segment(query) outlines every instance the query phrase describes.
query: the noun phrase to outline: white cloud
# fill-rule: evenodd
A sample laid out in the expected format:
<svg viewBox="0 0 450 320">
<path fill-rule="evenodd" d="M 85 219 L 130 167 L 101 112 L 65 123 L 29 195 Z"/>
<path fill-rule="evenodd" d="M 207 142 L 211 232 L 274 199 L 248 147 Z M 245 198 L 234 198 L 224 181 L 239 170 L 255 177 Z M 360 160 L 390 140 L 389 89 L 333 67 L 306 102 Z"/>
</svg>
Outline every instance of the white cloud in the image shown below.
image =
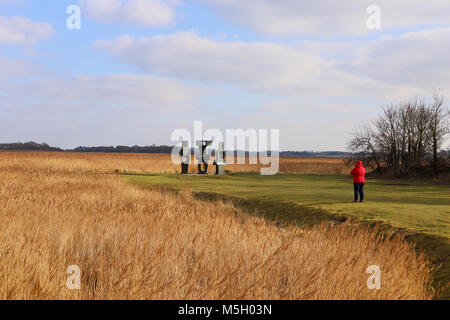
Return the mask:
<svg viewBox="0 0 450 320">
<path fill-rule="evenodd" d="M 175 8 L 182 2 L 175 0 L 170 0 L 166 1 L 162 0 L 80 0 L 80 5 L 83 11 L 87 13 L 88 16 L 102 23 L 122 23 L 150 27 L 156 27 L 165 26 L 174 23 L 176 15 Z"/>
<path fill-rule="evenodd" d="M 146 75 L 124 74 L 92 75 L 80 75 L 63 77 L 47 71 L 40 65 L 20 59 L 5 58 L 0 56 L 0 91 L 2 95 L 0 106 L 25 108 L 37 105 L 53 108 L 73 108 L 78 110 L 96 108 L 116 108 L 125 110 L 158 111 L 167 111 L 192 110 L 196 108 L 195 102 L 198 97 L 217 92 L 217 90 L 204 87 L 199 85 L 187 84 L 175 79 Z"/>
<path fill-rule="evenodd" d="M 261 33 L 273 35 L 317 35 L 322 36 L 345 35 L 363 35 L 372 32 L 365 26 L 369 16 L 366 11 L 369 6 L 375 4 L 381 8 L 381 25 L 383 29 L 411 27 L 421 25 L 448 25 L 450 13 L 450 2 L 446 0 L 430 0 L 426 1 L 420 0 L 357 0 L 317 0 L 313 1 L 271 0 L 200 0 L 215 9 L 219 14 L 234 22 L 251 28 Z"/>
<path fill-rule="evenodd" d="M 0 80 L 12 78 L 13 77 L 28 76 L 32 75 L 35 71 L 35 67 L 32 63 L 19 59 L 7 59 L 0 56 Z"/>
<path fill-rule="evenodd" d="M 6 141 L 22 141 L 37 140 L 64 147 L 74 147 L 80 145 L 111 145 L 122 144 L 126 145 L 160 143 L 169 143 L 171 130 L 180 126 L 178 113 L 183 112 L 183 119 L 191 117 L 194 121 L 201 109 L 198 100 L 216 90 L 189 84 L 173 79 L 151 76 L 126 74 L 92 75 L 83 75 L 63 77 L 36 68 L 21 61 L 0 57 L 0 68 L 7 67 L 5 78 L 0 72 L 0 125 L 3 134 L 1 140 Z"/>
<path fill-rule="evenodd" d="M 387 92 L 379 92 L 380 95 L 391 96 L 393 100 L 398 97 L 408 97 L 408 95 L 423 95 L 428 94 L 433 86 L 439 86 L 450 91 L 450 74 L 446 71 L 450 66 L 450 57 L 448 53 L 450 49 L 450 28 L 440 28 L 407 33 L 397 36 L 383 36 L 375 40 L 367 42 L 328 42 L 310 41 L 299 44 L 297 48 L 316 55 L 325 56 L 334 61 L 337 68 L 353 75 L 361 79 L 365 79 L 377 84 L 382 84 L 387 88 L 392 88 Z"/>
<path fill-rule="evenodd" d="M 200 37 L 196 32 L 178 32 L 174 34 L 151 37 L 144 37 L 137 39 L 132 36 L 123 36 L 111 41 L 97 41 L 93 48 L 106 50 L 115 56 L 123 60 L 137 65 L 147 72 L 216 83 L 222 83 L 243 86 L 252 90 L 268 90 L 293 94 L 311 93 L 321 89 L 335 91 L 335 86 L 329 86 L 329 82 L 324 81 L 326 77 L 334 77 L 332 64 L 319 56 L 306 53 L 283 44 L 264 42 L 256 42 L 250 43 L 238 41 L 218 41 Z"/>
<path fill-rule="evenodd" d="M 123 74 L 113 74 L 100 76 L 83 75 L 62 79 L 52 79 L 46 78 L 42 80 L 32 81 L 26 84 L 9 84 L 3 83 L 0 88 L 6 89 L 7 95 L 21 101 L 22 106 L 37 104 L 44 105 L 48 107 L 64 108 L 65 107 L 81 109 L 86 108 L 97 108 L 107 107 L 125 109 L 163 111 L 186 110 L 195 108 L 194 100 L 200 95 L 210 92 L 200 86 L 188 85 L 176 80 L 158 77 Z M 21 92 L 27 92 L 26 99 L 21 100 Z"/>
<path fill-rule="evenodd" d="M 435 85 L 450 89 L 450 77 L 446 71 L 450 65 L 448 54 L 450 47 L 450 29 L 437 29 L 410 33 L 395 37 L 384 37 L 368 42 L 306 42 L 291 46 L 279 43 L 265 42 L 218 41 L 201 37 L 196 32 L 179 32 L 174 34 L 149 37 L 135 38 L 131 36 L 123 36 L 110 41 L 99 41 L 95 43 L 94 48 L 106 50 L 119 59 L 135 65 L 147 72 L 213 83 L 233 85 L 246 89 L 265 93 L 314 97 L 334 97 L 351 96 L 400 98 L 427 92 Z"/>
<path fill-rule="evenodd" d="M 0 16 L 0 44 L 3 43 L 17 45 L 32 45 L 40 40 L 49 38 L 54 34 L 54 30 L 51 24 L 44 22 L 35 22 L 28 18 L 15 16 L 9 17 L 4 17 Z"/>
<path fill-rule="evenodd" d="M 431 85 L 435 84 L 450 85 L 450 75 L 447 71 L 450 66 L 450 28 L 443 29 L 438 29 L 407 33 L 397 37 L 388 37 L 382 38 L 370 44 L 365 48 L 360 48 L 356 54 L 354 61 L 350 66 L 357 72 L 371 78 L 394 85 L 411 85 L 429 90 Z"/>
<path fill-rule="evenodd" d="M 376 106 L 358 104 L 350 102 L 345 103 L 343 102 L 328 103 L 312 100 L 298 98 L 292 101 L 284 101 L 282 100 L 274 101 L 262 104 L 258 109 L 260 111 L 270 113 L 270 119 L 275 114 L 291 115 L 297 117 L 307 114 L 326 114 L 330 117 L 338 115 L 361 113 L 366 113 L 370 111 L 378 110 L 378 106 Z"/>
</svg>

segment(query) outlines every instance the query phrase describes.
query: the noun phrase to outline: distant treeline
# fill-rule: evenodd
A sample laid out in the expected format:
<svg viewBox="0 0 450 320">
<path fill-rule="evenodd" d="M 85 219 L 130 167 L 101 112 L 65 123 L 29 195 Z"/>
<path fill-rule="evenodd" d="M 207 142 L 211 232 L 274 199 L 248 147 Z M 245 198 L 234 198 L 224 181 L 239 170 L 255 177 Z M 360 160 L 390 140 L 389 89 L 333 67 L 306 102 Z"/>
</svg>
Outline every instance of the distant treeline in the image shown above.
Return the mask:
<svg viewBox="0 0 450 320">
<path fill-rule="evenodd" d="M 74 149 L 66 151 L 80 152 L 115 153 L 138 153 L 161 154 L 170 154 L 173 148 L 172 146 L 136 146 L 138 145 L 130 147 L 128 146 L 114 146 L 116 147 L 111 146 L 89 147 L 78 147 Z"/>
<path fill-rule="evenodd" d="M 27 143 L 16 143 L 0 144 L 0 151 L 48 151 L 71 152 L 81 152 L 104 153 L 138 153 L 161 154 L 169 154 L 172 152 L 173 146 L 164 146 L 166 145 L 158 146 L 154 145 L 150 146 L 110 146 L 88 147 L 82 147 L 82 146 L 72 149 L 63 149 L 55 147 L 52 147 L 45 143 L 25 142 Z M 352 155 L 351 153 L 338 151 L 325 151 L 321 152 L 307 151 L 282 151 L 279 156 L 286 157 L 340 157 L 344 158 Z M 247 151 L 246 153 L 247 157 L 249 154 Z M 268 152 L 269 156 L 270 152 Z"/>
<path fill-rule="evenodd" d="M 82 147 L 82 146 L 72 149 L 63 149 L 55 147 L 52 147 L 45 143 L 25 142 L 27 143 L 16 143 L 0 144 L 0 150 L 7 151 L 48 151 L 71 152 L 76 152 L 119 153 L 155 153 L 170 154 L 173 147 L 169 146 L 131 146 L 133 147 L 125 146 L 110 146 L 88 147 Z"/>
<path fill-rule="evenodd" d="M 20 142 L 16 143 L 0 144 L 0 150 L 5 151 L 65 151 L 61 149 L 60 148 L 52 147 L 45 143 L 39 144 L 40 143 L 31 142 L 21 143 Z"/>
</svg>

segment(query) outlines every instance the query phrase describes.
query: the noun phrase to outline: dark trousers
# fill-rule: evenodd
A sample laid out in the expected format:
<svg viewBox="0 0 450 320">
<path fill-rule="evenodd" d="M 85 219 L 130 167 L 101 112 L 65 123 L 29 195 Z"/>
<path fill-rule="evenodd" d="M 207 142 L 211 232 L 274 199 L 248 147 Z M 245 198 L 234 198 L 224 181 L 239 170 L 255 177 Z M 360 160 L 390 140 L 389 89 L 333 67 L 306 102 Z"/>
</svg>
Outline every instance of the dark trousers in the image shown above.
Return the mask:
<svg viewBox="0 0 450 320">
<path fill-rule="evenodd" d="M 363 201 L 364 199 L 364 183 L 354 183 L 354 200 L 357 201 L 358 201 L 358 193 L 360 197 L 360 201 Z"/>
</svg>

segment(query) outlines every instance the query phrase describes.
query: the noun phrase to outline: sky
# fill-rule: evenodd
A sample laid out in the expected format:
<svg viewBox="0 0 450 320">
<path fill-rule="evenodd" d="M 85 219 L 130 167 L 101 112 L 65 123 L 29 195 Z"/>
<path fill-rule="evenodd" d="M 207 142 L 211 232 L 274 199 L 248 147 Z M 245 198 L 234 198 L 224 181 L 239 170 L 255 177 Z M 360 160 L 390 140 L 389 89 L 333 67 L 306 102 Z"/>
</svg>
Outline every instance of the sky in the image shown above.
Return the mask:
<svg viewBox="0 0 450 320">
<path fill-rule="evenodd" d="M 172 144 L 171 133 L 181 127 L 193 131 L 194 121 L 202 121 L 204 129 L 280 129 L 280 150 L 345 150 L 352 132 L 378 115 L 384 106 L 414 97 L 429 99 L 433 87 L 440 87 L 446 96 L 450 98 L 450 2 L 446 0 L 318 0 L 312 1 L 276 0 L 58 0 L 0 0 L 0 143 L 36 141 L 59 147 Z M 68 29 L 67 22 L 73 12 L 67 13 L 68 7 L 73 5 L 80 7 L 80 28 Z M 376 5 L 379 11 L 372 11 L 369 7 Z"/>
</svg>

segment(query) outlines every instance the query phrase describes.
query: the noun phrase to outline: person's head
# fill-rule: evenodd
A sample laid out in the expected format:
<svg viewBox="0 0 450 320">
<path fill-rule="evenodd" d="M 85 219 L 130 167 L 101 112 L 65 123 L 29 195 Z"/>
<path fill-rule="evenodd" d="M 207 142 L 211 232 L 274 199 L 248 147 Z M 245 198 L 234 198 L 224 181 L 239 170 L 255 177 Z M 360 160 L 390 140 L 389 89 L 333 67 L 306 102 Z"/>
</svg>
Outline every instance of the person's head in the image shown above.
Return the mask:
<svg viewBox="0 0 450 320">
<path fill-rule="evenodd" d="M 364 167 L 363 166 L 363 165 L 362 161 L 357 161 L 356 166 L 358 168 Z"/>
</svg>

